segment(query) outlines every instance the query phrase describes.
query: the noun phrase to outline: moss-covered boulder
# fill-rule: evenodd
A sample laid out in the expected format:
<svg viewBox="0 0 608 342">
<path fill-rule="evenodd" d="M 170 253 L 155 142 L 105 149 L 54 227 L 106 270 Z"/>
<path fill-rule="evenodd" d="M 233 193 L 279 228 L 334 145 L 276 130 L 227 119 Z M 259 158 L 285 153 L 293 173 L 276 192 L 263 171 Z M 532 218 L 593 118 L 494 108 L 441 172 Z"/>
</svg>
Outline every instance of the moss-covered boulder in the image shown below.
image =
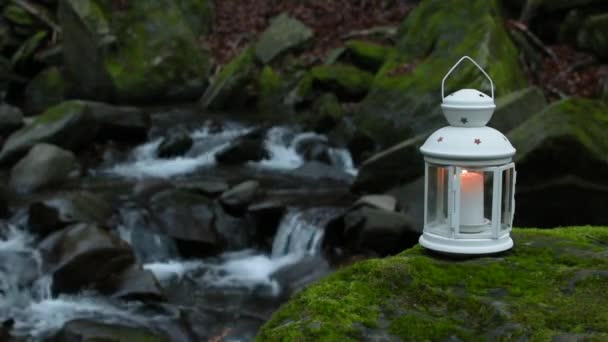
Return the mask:
<svg viewBox="0 0 608 342">
<path fill-rule="evenodd" d="M 264 64 L 268 63 L 273 59 L 282 53 L 295 48 L 305 43 L 313 37 L 314 31 L 298 20 L 293 18 L 284 13 L 271 20 L 270 25 L 263 33 L 255 46 L 255 54 L 258 60 Z"/>
<path fill-rule="evenodd" d="M 386 46 L 371 42 L 360 40 L 351 40 L 345 43 L 345 50 L 344 52 L 348 58 L 352 60 L 354 64 L 372 72 L 379 70 L 386 60 L 393 52 L 394 48 L 392 47 Z"/>
<path fill-rule="evenodd" d="M 608 215 L 604 207 L 608 200 L 608 140 L 605 135 L 608 130 L 608 103 L 597 100 L 573 98 L 553 103 L 543 111 L 535 115 L 507 135 L 517 150 L 515 160 L 518 169 L 517 188 L 518 214 L 515 219 L 519 225 L 555 225 L 608 222 Z"/>
<path fill-rule="evenodd" d="M 209 68 L 209 54 L 204 52 L 197 38 L 206 24 L 204 12 L 200 18 L 193 17 L 193 9 L 207 6 L 208 0 L 179 0 L 133 1 L 117 6 L 114 1 L 104 0 L 61 0 L 59 4 L 59 18 L 63 31 L 63 47 L 66 67 L 70 77 L 74 82 L 73 92 L 79 96 L 92 99 L 127 101 L 173 98 L 187 95 L 189 88 L 201 89 Z"/>
<path fill-rule="evenodd" d="M 583 48 L 589 50 L 604 60 L 608 60 L 608 13 L 591 16 L 585 20 L 577 36 L 578 45 Z"/>
<path fill-rule="evenodd" d="M 488 125 L 502 132 L 508 132 L 517 127 L 523 122 L 534 115 L 541 112 L 547 106 L 547 102 L 541 89 L 534 86 L 513 92 L 501 97 L 496 100 L 496 108 L 491 120 Z"/>
<path fill-rule="evenodd" d="M 334 92 L 340 99 L 347 100 L 351 100 L 360 99 L 366 95 L 372 83 L 373 75 L 369 72 L 360 69 L 354 66 L 346 64 L 337 63 L 332 65 L 322 65 L 314 67 L 310 70 L 310 75 L 312 82 L 311 86 L 315 89 Z"/>
<path fill-rule="evenodd" d="M 518 61 L 518 52 L 504 28 L 498 0 L 459 0 L 453 1 L 429 0 L 420 3 L 405 20 L 400 28 L 396 52 L 389 56 L 372 83 L 371 89 L 355 119 L 357 124 L 385 147 L 411 136 L 445 125 L 439 106 L 441 101 L 440 88 L 442 79 L 453 64 L 464 55 L 469 55 L 484 67 L 494 81 L 497 97 L 526 86 L 526 79 Z M 446 92 L 450 93 L 461 88 L 477 88 L 489 93 L 489 85 L 481 73 L 470 63 L 464 63 L 450 78 L 446 85 Z"/>
<path fill-rule="evenodd" d="M 65 99 L 67 89 L 67 85 L 61 70 L 57 67 L 51 67 L 44 70 L 32 79 L 25 89 L 25 105 L 24 110 L 26 114 L 34 115 L 42 113 L 45 109 L 63 102 Z"/>
<path fill-rule="evenodd" d="M 284 118 L 291 112 L 289 106 L 284 103 L 284 98 L 287 92 L 286 83 L 281 74 L 269 66 L 265 66 L 262 70 L 258 78 L 258 111 L 265 119 Z"/>
<path fill-rule="evenodd" d="M 64 102 L 47 110 L 46 112 L 39 116 L 31 123 L 10 135 L 0 151 L 0 163 L 9 163 L 14 161 L 28 152 L 31 147 L 39 143 L 46 143 L 53 144 L 66 149 L 75 150 L 83 148 L 89 142 L 93 141 L 96 135 L 98 125 L 85 102 L 75 100 Z"/>
<path fill-rule="evenodd" d="M 221 109 L 238 107 L 247 101 L 248 96 L 245 89 L 254 79 L 256 70 L 255 55 L 254 49 L 250 47 L 245 49 L 227 64 L 223 66 L 219 73 L 211 79 L 211 83 L 205 91 L 201 99 L 201 104 L 204 108 Z"/>
<path fill-rule="evenodd" d="M 460 260 L 431 254 L 419 246 L 390 258 L 369 260 L 357 263 L 330 276 L 300 293 L 275 313 L 270 321 L 264 325 L 257 337 L 258 341 L 501 341 L 523 340 L 542 341 L 569 337 L 573 341 L 577 337 L 597 341 L 608 339 L 608 298 L 605 294 L 608 281 L 608 227 L 573 227 L 550 230 L 516 229 L 513 234 L 515 245 L 512 250 L 501 255 Z"/>
</svg>

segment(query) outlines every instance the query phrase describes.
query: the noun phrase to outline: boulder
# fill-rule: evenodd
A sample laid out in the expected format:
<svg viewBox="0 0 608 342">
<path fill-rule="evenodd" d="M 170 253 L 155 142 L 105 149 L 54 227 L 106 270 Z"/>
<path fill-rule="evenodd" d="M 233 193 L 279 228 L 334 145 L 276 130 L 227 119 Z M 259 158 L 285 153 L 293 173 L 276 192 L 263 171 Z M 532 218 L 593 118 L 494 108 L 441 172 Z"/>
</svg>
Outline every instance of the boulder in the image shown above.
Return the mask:
<svg viewBox="0 0 608 342">
<path fill-rule="evenodd" d="M 432 254 L 418 246 L 392 257 L 366 260 L 344 268 L 306 288 L 281 307 L 259 331 L 257 339 L 263 341 L 289 340 L 296 335 L 301 340 L 378 340 L 371 336 L 383 336 L 382 341 L 395 341 L 550 340 L 555 341 L 568 334 L 580 333 L 590 340 L 604 340 L 608 334 L 608 325 L 604 314 L 608 299 L 604 294 L 608 267 L 608 248 L 605 243 L 608 232 L 607 227 L 569 227 L 542 231 L 538 230 L 515 229 L 512 235 L 516 246 L 510 251 L 501 255 L 459 259 Z"/>
<path fill-rule="evenodd" d="M 215 230 L 222 239 L 225 249 L 231 251 L 247 249 L 252 246 L 252 239 L 255 234 L 256 228 L 255 224 L 248 216 L 233 216 L 223 208 L 223 206 L 218 203 L 214 207 L 215 218 L 214 223 Z"/>
<path fill-rule="evenodd" d="M 345 43 L 346 50 L 344 55 L 356 65 L 366 70 L 373 72 L 378 71 L 385 61 L 387 57 L 393 53 L 394 48 L 367 41 L 359 40 L 350 40 Z"/>
<path fill-rule="evenodd" d="M 123 325 L 115 324 L 102 323 L 90 320 L 79 319 L 67 322 L 50 340 L 50 342 L 68 342 L 77 341 L 90 342 L 94 341 L 117 342 L 137 342 L 141 341 L 152 342 L 168 342 L 171 340 L 166 336 L 148 328 L 138 327 L 132 327 Z"/>
<path fill-rule="evenodd" d="M 505 29 L 499 0 L 460 0 L 447 2 L 440 0 L 423 1 L 406 17 L 399 30 L 396 50 L 387 59 L 373 80 L 371 87 L 354 118 L 355 124 L 384 148 L 405 139 L 434 130 L 446 125 L 440 109 L 441 98 L 440 91 L 442 79 L 450 68 L 466 53 L 479 63 L 493 79 L 497 96 L 502 96 L 527 86 L 527 79 L 519 63 L 519 53 Z M 446 95 L 462 88 L 474 88 L 489 93 L 489 81 L 470 63 L 464 62 L 451 76 L 446 84 Z"/>
<path fill-rule="evenodd" d="M 313 131 L 321 133 L 327 133 L 333 130 L 341 121 L 344 115 L 344 108 L 335 94 L 331 93 L 324 93 L 317 98 L 313 103 L 309 117 L 305 119 L 306 126 L 311 128 Z"/>
<path fill-rule="evenodd" d="M 317 255 L 317 256 L 308 255 L 293 263 L 287 264 L 279 268 L 270 275 L 270 278 L 278 283 L 280 287 L 282 298 L 289 298 L 312 283 L 317 281 L 331 272 L 329 263 L 322 257 Z"/>
<path fill-rule="evenodd" d="M 24 110 L 27 114 L 34 115 L 40 114 L 48 108 L 59 104 L 65 100 L 68 85 L 67 85 L 62 72 L 58 67 L 54 66 L 44 70 L 34 77 L 28 84 L 24 92 L 25 102 Z"/>
<path fill-rule="evenodd" d="M 139 143 L 146 140 L 150 123 L 149 114 L 140 108 L 131 106 L 117 106 L 99 102 L 87 101 L 83 101 L 89 109 L 92 116 L 99 125 L 99 132 L 96 137 L 100 140 L 111 140 L 132 143 Z"/>
<path fill-rule="evenodd" d="M 386 195 L 366 195 L 357 200 L 353 205 L 353 208 L 367 207 L 386 211 L 391 212 L 397 211 L 397 201 L 394 196 Z"/>
<path fill-rule="evenodd" d="M 589 195 L 600 203 L 608 201 L 608 184 L 605 176 L 608 172 L 608 145 L 605 138 L 605 133 L 608 128 L 608 104 L 599 100 L 572 98 L 555 102 L 539 113 L 530 118 L 507 135 L 517 150 L 515 160 L 518 173 L 517 181 L 516 202 L 523 201 L 527 206 L 517 205 L 516 224 L 527 226 L 533 224 L 544 226 L 554 224 L 574 224 L 606 223 L 606 216 L 594 211 Z M 547 211 L 553 214 L 546 215 Z"/>
<path fill-rule="evenodd" d="M 52 293 L 76 293 L 87 288 L 96 288 L 100 285 L 107 289 L 108 278 L 115 277 L 120 274 L 134 263 L 134 255 L 128 244 L 96 225 L 82 223 L 71 226 L 51 234 L 40 242 L 39 246 L 48 268 L 52 273 Z"/>
<path fill-rule="evenodd" d="M 275 200 L 268 200 L 261 202 L 252 204 L 247 208 L 247 212 L 254 222 L 255 226 L 256 226 L 255 239 L 259 244 L 264 245 L 271 246 L 275 235 L 282 219 L 288 207 L 281 201 Z"/>
<path fill-rule="evenodd" d="M 31 193 L 46 187 L 62 183 L 69 179 L 70 173 L 75 170 L 77 164 L 76 159 L 73 153 L 62 149 L 56 146 L 47 144 L 36 144 L 29 152 L 26 156 L 22 159 L 11 169 L 10 186 L 13 190 L 19 193 Z"/>
<path fill-rule="evenodd" d="M 294 176 L 319 181 L 325 181 L 345 183 L 349 184 L 353 182 L 354 178 L 352 175 L 341 169 L 318 161 L 310 161 L 290 172 Z"/>
<path fill-rule="evenodd" d="M 217 162 L 221 164 L 242 164 L 251 161 L 258 161 L 269 157 L 268 152 L 265 148 L 266 129 L 257 129 L 238 138 L 233 141 L 224 149 L 215 155 Z"/>
<path fill-rule="evenodd" d="M 343 235 L 347 245 L 351 250 L 362 251 L 372 251 L 381 255 L 387 255 L 397 253 L 416 244 L 422 231 L 422 227 L 416 226 L 408 216 L 401 213 L 372 208 L 364 206 L 349 212 L 344 216 L 344 230 Z"/>
<path fill-rule="evenodd" d="M 51 108 L 46 111 L 32 122 L 14 133 L 9 137 L 0 152 L 0 163 L 4 164 L 14 162 L 28 152 L 30 148 L 39 143 L 44 143 L 53 144 L 66 149 L 77 150 L 82 148 L 94 140 L 97 130 L 97 125 L 95 120 L 91 114 L 88 106 L 83 101 L 68 101 Z"/>
<path fill-rule="evenodd" d="M 353 185 L 353 190 L 357 192 L 372 193 L 382 192 L 390 188 L 401 184 L 405 184 L 424 174 L 424 160 L 419 149 L 426 139 L 427 135 L 423 134 L 404 141 L 387 149 L 371 157 L 363 162 Z"/>
<path fill-rule="evenodd" d="M 222 242 L 220 237 L 214 229 L 214 223 L 215 217 L 213 209 L 213 203 L 205 197 L 192 193 L 181 190 L 166 190 L 156 194 L 150 199 L 149 210 L 150 215 L 156 223 L 160 232 L 176 240 L 180 252 L 184 255 L 208 256 L 213 255 L 220 251 L 222 247 Z"/>
<path fill-rule="evenodd" d="M 532 116 L 542 111 L 547 106 L 547 102 L 541 89 L 535 86 L 513 92 L 504 96 L 499 97 L 496 101 L 496 108 L 488 126 L 492 127 L 502 132 L 506 133 L 517 127 L 523 122 Z"/>
<path fill-rule="evenodd" d="M 257 108 L 260 119 L 275 120 L 279 120 L 284 118 L 289 115 L 292 111 L 289 105 L 286 104 L 284 100 L 288 93 L 288 83 L 281 74 L 269 66 L 265 66 L 260 73 L 258 79 L 258 93 Z"/>
<path fill-rule="evenodd" d="M 251 99 L 251 96 L 245 88 L 254 78 L 256 68 L 254 52 L 254 48 L 246 48 L 228 63 L 224 65 L 217 75 L 213 77 L 209 86 L 208 86 L 200 100 L 202 107 L 212 109 L 223 109 L 238 108 Z"/>
<path fill-rule="evenodd" d="M 111 1 L 99 0 L 65 0 L 59 2 L 58 17 L 63 33 L 63 47 L 66 70 L 74 83 L 73 91 L 77 97 L 99 100 L 115 100 L 123 102 L 142 101 L 150 99 L 171 99 L 190 92 L 189 87 L 201 91 L 210 63 L 209 54 L 201 49 L 198 37 L 211 20 L 205 13 L 209 13 L 210 2 L 206 0 L 162 0 L 151 2 L 131 2 L 115 7 Z M 199 13 L 200 4 L 206 10 Z"/>
<path fill-rule="evenodd" d="M 270 26 L 263 32 L 255 46 L 255 54 L 257 58 L 261 63 L 266 64 L 273 60 L 277 56 L 287 51 L 299 47 L 313 37 L 314 31 L 298 20 L 291 17 L 285 12 L 270 20 Z"/>
<path fill-rule="evenodd" d="M 326 138 L 322 136 L 312 135 L 298 140 L 297 145 L 295 146 L 297 153 L 303 157 L 307 161 L 316 161 L 331 165 L 331 158 L 329 150 L 329 145 Z"/>
<path fill-rule="evenodd" d="M 201 195 L 213 198 L 217 197 L 229 189 L 228 185 L 224 180 L 218 179 L 210 179 L 208 180 L 204 180 L 186 183 L 187 184 L 180 185 L 179 189 L 180 188 L 190 192 L 196 193 Z"/>
<path fill-rule="evenodd" d="M 110 293 L 112 297 L 125 300 L 150 301 L 156 301 L 164 299 L 163 291 L 157 280 L 151 271 L 142 269 L 140 265 L 132 265 L 121 273 L 107 280 L 107 288 L 101 290 L 105 293 Z"/>
<path fill-rule="evenodd" d="M 14 107 L 3 102 L 0 106 L 0 135 L 4 137 L 8 135 L 18 129 L 22 127 L 24 123 L 23 119 L 23 115 L 21 111 L 18 107 Z"/>
<path fill-rule="evenodd" d="M 253 202 L 253 200 L 261 194 L 261 190 L 259 182 L 254 180 L 250 180 L 238 184 L 222 194 L 219 199 L 220 203 L 232 212 L 237 211 L 242 211 Z"/>
<path fill-rule="evenodd" d="M 335 93 L 341 100 L 352 101 L 359 100 L 366 95 L 371 85 L 374 78 L 372 74 L 368 72 L 351 65 L 338 63 L 331 65 L 322 65 L 311 68 L 310 75 L 313 89 L 320 89 Z"/>
<path fill-rule="evenodd" d="M 28 224 L 30 229 L 39 236 L 45 236 L 55 231 L 75 223 L 93 223 L 103 226 L 108 222 L 113 213 L 112 206 L 103 198 L 95 194 L 84 191 L 80 191 L 57 196 L 47 200 L 33 203 L 29 206 Z"/>
<path fill-rule="evenodd" d="M 187 131 L 180 131 L 169 135 L 163 139 L 159 146 L 157 150 L 157 155 L 161 158 L 171 158 L 180 156 L 185 154 L 189 151 L 193 144 L 193 140 L 190 136 Z"/>
<path fill-rule="evenodd" d="M 581 47 L 590 51 L 599 57 L 604 60 L 608 60 L 608 13 L 593 15 L 585 19 L 585 20 L 580 28 L 577 38 L 578 45 Z"/>
</svg>

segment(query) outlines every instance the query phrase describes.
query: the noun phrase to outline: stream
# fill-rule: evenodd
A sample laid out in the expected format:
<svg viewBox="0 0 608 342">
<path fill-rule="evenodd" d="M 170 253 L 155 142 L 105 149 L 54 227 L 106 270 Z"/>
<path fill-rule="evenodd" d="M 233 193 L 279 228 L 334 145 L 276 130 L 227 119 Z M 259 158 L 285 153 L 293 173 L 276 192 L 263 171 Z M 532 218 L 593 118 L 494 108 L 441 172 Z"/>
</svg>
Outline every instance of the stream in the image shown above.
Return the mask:
<svg viewBox="0 0 608 342">
<path fill-rule="evenodd" d="M 269 157 L 237 167 L 218 165 L 214 157 L 234 140 L 250 132 L 255 128 L 229 121 L 219 131 L 206 124 L 188 131 L 194 143 L 184 156 L 163 159 L 157 157 L 157 150 L 162 141 L 162 129 L 148 141 L 123 154 L 104 156 L 103 162 L 76 187 L 95 192 L 110 192 L 117 195 L 119 224 L 112 233 L 131 245 L 138 263 L 146 270 L 152 272 L 166 294 L 167 301 L 155 303 L 133 300 L 116 300 L 89 290 L 70 295 L 53 295 L 51 274 L 47 272 L 35 238 L 29 233 L 27 209 L 21 208 L 12 216 L 0 237 L 0 321 L 11 322 L 13 335 L 32 341 L 43 341 L 51 337 L 69 321 L 79 319 L 144 328 L 166 334 L 173 341 L 199 341 L 222 335 L 225 341 L 252 341 L 258 329 L 283 302 L 296 291 L 331 272 L 332 268 L 324 258 L 321 248 L 326 223 L 344 208 L 347 202 L 339 199 L 339 193 L 345 192 L 357 172 L 347 149 L 328 147 L 329 165 L 317 172 L 301 171 L 307 162 L 298 149 L 301 143 L 312 140 L 328 142 L 325 136 L 288 127 L 277 126 L 266 130 L 264 145 Z M 202 258 L 182 257 L 174 240 L 148 227 L 134 195 L 128 190 L 140 183 L 152 180 L 165 180 L 180 185 L 211 178 L 224 180 L 230 184 L 247 179 L 259 180 L 275 200 L 285 200 L 287 206 L 268 249 L 257 245 L 225 251 L 218 255 Z"/>
</svg>

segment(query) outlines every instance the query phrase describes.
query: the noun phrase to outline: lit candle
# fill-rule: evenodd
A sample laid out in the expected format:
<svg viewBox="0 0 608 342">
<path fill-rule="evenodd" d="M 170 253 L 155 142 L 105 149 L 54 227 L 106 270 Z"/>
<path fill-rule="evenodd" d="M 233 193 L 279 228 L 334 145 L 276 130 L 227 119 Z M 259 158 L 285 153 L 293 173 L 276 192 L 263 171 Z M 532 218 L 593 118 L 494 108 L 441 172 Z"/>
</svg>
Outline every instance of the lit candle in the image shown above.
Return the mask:
<svg viewBox="0 0 608 342">
<path fill-rule="evenodd" d="M 463 170 L 461 176 L 460 216 L 460 224 L 467 226 L 480 226 L 484 224 L 484 200 L 483 196 L 484 188 L 484 180 L 483 173 Z"/>
</svg>

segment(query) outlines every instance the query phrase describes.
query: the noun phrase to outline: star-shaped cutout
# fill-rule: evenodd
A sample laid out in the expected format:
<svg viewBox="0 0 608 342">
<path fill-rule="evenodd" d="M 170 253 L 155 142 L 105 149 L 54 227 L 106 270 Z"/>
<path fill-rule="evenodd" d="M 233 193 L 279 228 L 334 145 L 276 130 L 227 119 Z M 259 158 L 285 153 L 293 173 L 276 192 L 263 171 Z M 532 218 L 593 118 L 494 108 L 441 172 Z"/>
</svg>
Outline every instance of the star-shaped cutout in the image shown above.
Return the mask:
<svg viewBox="0 0 608 342">
<path fill-rule="evenodd" d="M 468 119 L 466 117 L 462 117 L 460 121 L 461 121 L 462 124 L 466 124 L 468 123 Z"/>
<path fill-rule="evenodd" d="M 445 139 L 443 137 L 439 137 L 437 140 L 437 142 L 441 142 Z"/>
<path fill-rule="evenodd" d="M 477 139 L 474 140 L 474 143 L 478 145 L 481 144 L 481 140 L 477 138 Z"/>
</svg>

